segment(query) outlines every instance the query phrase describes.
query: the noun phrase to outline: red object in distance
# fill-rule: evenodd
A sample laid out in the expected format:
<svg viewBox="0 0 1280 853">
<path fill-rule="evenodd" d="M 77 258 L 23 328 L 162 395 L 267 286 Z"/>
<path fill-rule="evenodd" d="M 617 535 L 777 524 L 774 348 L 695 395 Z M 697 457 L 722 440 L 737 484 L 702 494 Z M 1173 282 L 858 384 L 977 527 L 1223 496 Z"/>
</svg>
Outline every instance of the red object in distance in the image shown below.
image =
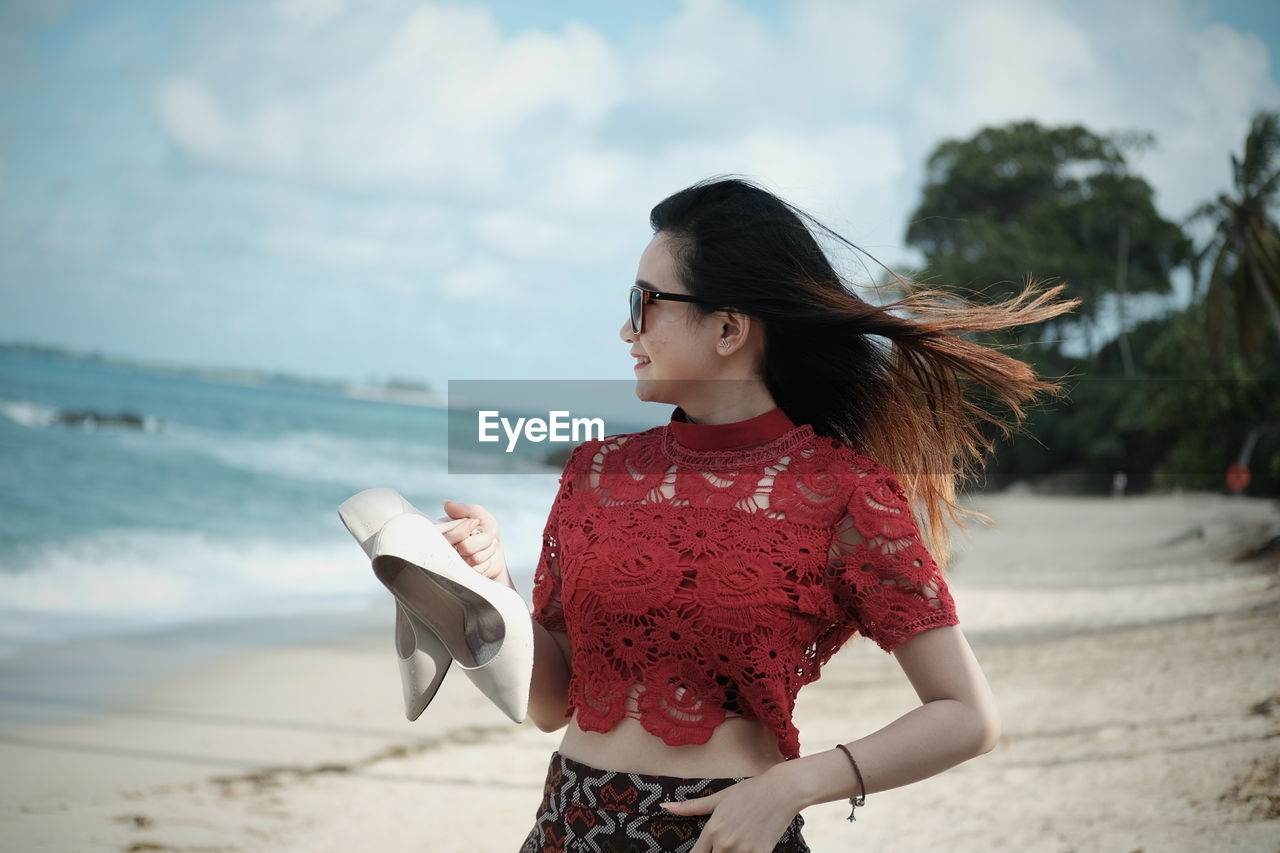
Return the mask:
<svg viewBox="0 0 1280 853">
<path fill-rule="evenodd" d="M 1250 481 L 1251 477 L 1248 467 L 1236 461 L 1229 466 L 1226 477 L 1228 487 L 1234 492 L 1238 494 L 1244 491 Z"/>
</svg>

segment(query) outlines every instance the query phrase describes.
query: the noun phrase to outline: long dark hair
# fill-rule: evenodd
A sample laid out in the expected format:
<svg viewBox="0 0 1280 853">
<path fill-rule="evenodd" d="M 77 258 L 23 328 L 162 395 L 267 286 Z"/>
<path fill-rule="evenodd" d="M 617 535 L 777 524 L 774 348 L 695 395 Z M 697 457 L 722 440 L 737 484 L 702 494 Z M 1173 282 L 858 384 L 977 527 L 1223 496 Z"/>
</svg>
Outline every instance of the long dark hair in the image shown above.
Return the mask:
<svg viewBox="0 0 1280 853">
<path fill-rule="evenodd" d="M 1027 363 L 960 336 L 965 332 L 994 331 L 1044 321 L 1076 308 L 1080 299 L 1053 300 L 1066 285 L 1045 288 L 1031 278 L 1022 293 L 1000 304 L 980 304 L 960 298 L 954 290 L 927 289 L 885 267 L 905 296 L 881 306 L 864 301 L 836 270 L 805 223 L 872 257 L 798 208 L 748 179 L 718 174 L 667 197 L 650 211 L 650 225 L 669 238 L 683 285 L 707 305 L 690 304 L 690 323 L 696 323 L 722 306 L 761 320 L 766 331 L 762 378 L 777 405 L 796 423 L 809 423 L 818 435 L 830 437 L 892 469 L 915 505 L 924 507 L 928 522 L 922 528 L 937 562 L 944 568 L 951 558 L 945 511 L 954 523 L 960 514 L 990 520 L 985 514 L 957 506 L 956 484 L 979 474 L 995 441 L 980 428 L 985 421 L 1008 436 L 1014 429 L 1006 420 L 965 394 L 968 383 L 978 383 L 992 402 L 1005 405 L 1019 423 L 1038 394 L 1061 394 L 1061 383 L 1041 380 Z M 896 316 L 893 310 L 906 310 L 911 317 Z"/>
</svg>

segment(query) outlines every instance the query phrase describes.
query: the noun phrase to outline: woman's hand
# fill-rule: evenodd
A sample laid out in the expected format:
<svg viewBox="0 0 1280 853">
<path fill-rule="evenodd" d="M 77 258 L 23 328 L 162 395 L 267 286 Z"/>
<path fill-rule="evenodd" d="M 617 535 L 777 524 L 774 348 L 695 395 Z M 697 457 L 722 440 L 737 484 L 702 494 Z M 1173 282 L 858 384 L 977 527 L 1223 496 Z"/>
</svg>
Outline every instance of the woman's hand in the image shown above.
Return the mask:
<svg viewBox="0 0 1280 853">
<path fill-rule="evenodd" d="M 667 810 L 674 814 L 687 815 L 710 814 L 705 824 L 691 853 L 771 853 L 798 811 L 789 798 L 781 795 L 777 780 L 766 771 L 708 796 L 666 804 Z"/>
<path fill-rule="evenodd" d="M 514 590 L 515 586 L 510 577 L 496 519 L 483 506 L 476 504 L 465 504 L 445 499 L 443 505 L 448 517 L 466 519 L 443 533 L 444 537 L 477 572 Z"/>
</svg>

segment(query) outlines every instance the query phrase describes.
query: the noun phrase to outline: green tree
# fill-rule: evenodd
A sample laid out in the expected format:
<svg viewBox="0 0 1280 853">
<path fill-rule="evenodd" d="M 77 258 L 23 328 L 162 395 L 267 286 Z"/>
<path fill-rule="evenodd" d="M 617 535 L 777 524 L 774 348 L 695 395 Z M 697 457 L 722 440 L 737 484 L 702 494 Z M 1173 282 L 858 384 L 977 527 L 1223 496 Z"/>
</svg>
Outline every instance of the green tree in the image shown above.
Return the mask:
<svg viewBox="0 0 1280 853">
<path fill-rule="evenodd" d="M 1207 218 L 1215 224 L 1212 239 L 1196 254 L 1192 269 L 1195 295 L 1201 294 L 1203 261 L 1210 255 L 1215 255 L 1204 296 L 1210 343 L 1221 357 L 1234 346 L 1250 361 L 1255 361 L 1262 350 L 1268 326 L 1280 340 L 1280 233 L 1269 213 L 1280 185 L 1280 113 L 1263 111 L 1255 115 L 1245 142 L 1243 160 L 1231 155 L 1236 197 L 1220 194 L 1216 200 L 1202 204 L 1188 219 L 1188 224 Z"/>
<path fill-rule="evenodd" d="M 1171 294 L 1170 272 L 1191 259 L 1192 245 L 1179 225 L 1165 220 L 1155 210 L 1151 185 L 1129 171 L 1123 150 L 1154 144 L 1150 134 L 1097 135 L 1079 126 L 1048 128 L 1030 121 L 983 129 L 970 139 L 943 141 L 930 156 L 922 201 L 912 215 L 905 239 L 925 254 L 925 273 L 919 277 L 936 286 L 975 289 L 998 299 L 1013 295 L 1026 277 L 1062 279 L 1070 295 L 1084 300 L 1076 313 L 1020 335 L 1060 334 L 1078 324 L 1093 350 L 1094 328 L 1108 296 L 1116 292 L 1118 246 L 1127 241 L 1126 293 Z"/>
<path fill-rule="evenodd" d="M 1152 472 L 1154 486 L 1223 490 L 1226 469 L 1232 462 L 1242 462 L 1252 469 L 1251 494 L 1275 494 L 1280 486 L 1280 383 L 1275 365 L 1280 365 L 1280 338 L 1264 338 L 1260 351 L 1248 356 L 1234 350 L 1222 358 L 1214 355 L 1205 299 L 1201 298 L 1163 319 L 1159 335 L 1146 351 L 1151 379 L 1141 384 L 1134 398 L 1143 415 L 1143 441 L 1159 450 Z"/>
</svg>

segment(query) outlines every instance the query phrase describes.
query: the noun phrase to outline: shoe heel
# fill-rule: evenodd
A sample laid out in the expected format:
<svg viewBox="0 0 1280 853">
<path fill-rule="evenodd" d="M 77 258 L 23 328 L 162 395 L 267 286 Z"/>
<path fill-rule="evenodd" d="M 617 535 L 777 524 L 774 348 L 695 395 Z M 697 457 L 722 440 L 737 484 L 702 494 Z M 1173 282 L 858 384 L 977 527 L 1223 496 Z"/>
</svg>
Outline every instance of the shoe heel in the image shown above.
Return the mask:
<svg viewBox="0 0 1280 853">
<path fill-rule="evenodd" d="M 417 626 L 436 635 L 473 683 L 517 724 L 526 718 L 533 663 L 533 628 L 528 606 L 516 591 L 481 575 L 457 553 L 432 520 L 420 515 L 404 514 L 387 522 L 373 540 L 371 561 L 377 578 L 394 596 Z"/>
<path fill-rule="evenodd" d="M 410 618 L 397 600 L 393 641 L 401 683 L 406 719 L 415 721 L 435 697 L 453 661 L 452 655 L 437 636 L 427 627 Z M 338 508 L 340 520 L 367 556 L 371 558 L 376 535 L 389 520 L 406 513 L 427 517 L 394 490 L 383 486 L 364 490 L 343 502 Z M 438 519 L 433 522 L 441 532 L 459 522 L 454 519 Z"/>
<path fill-rule="evenodd" d="M 406 718 L 410 721 L 416 720 L 434 699 L 452 662 L 452 657 L 438 638 L 423 626 L 415 625 L 415 620 L 396 602 L 396 613 L 394 642 L 404 701 Z"/>
</svg>

